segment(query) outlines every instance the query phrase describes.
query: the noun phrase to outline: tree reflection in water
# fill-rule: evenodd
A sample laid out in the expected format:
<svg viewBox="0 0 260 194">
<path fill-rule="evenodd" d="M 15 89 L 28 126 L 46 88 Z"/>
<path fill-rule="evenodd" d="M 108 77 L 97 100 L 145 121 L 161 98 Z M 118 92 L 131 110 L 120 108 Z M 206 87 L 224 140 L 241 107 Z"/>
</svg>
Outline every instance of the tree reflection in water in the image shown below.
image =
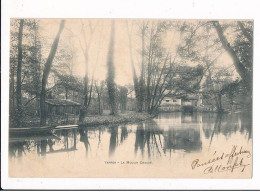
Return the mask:
<svg viewBox="0 0 260 194">
<path fill-rule="evenodd" d="M 28 151 L 30 151 L 29 142 L 25 141 L 21 141 L 23 142 L 10 142 L 9 145 L 9 156 L 12 158 L 19 158 L 19 160 L 22 156 L 24 152 L 25 154 L 26 149 Z"/>
<path fill-rule="evenodd" d="M 127 127 L 124 125 L 125 126 L 121 126 L 121 135 L 120 142 L 121 144 L 127 139 L 128 135 Z"/>
<path fill-rule="evenodd" d="M 145 137 L 145 133 L 143 125 L 143 123 L 138 123 L 137 129 L 136 132 L 135 147 L 135 155 L 137 152 L 139 148 L 141 151 L 142 156 L 144 155 Z"/>
<path fill-rule="evenodd" d="M 109 152 L 109 156 L 113 156 L 113 155 L 115 152 L 116 147 L 118 143 L 118 126 L 113 126 L 109 127 L 109 129 L 111 134 L 110 137 Z"/>
<path fill-rule="evenodd" d="M 239 132 L 242 134 L 247 134 L 247 136 L 248 140 L 252 138 L 252 117 L 251 112 L 242 112 L 238 114 L 230 113 L 232 114 L 215 114 L 215 120 L 213 130 L 211 131 L 210 127 L 203 127 L 204 134 L 207 139 L 211 138 L 210 139 L 210 142 L 209 147 L 209 149 L 211 145 L 215 135 L 222 134 L 227 137 L 229 137 L 234 133 Z M 204 122 L 208 122 L 207 117 L 203 117 Z M 210 132 L 212 134 L 209 136 Z"/>
<path fill-rule="evenodd" d="M 145 151 L 147 151 L 148 160 L 149 158 L 150 160 L 152 155 L 155 156 L 158 154 L 160 157 L 161 155 L 161 149 L 162 145 L 161 140 L 162 131 L 158 126 L 153 120 L 149 120 L 144 123 L 138 123 L 136 132 L 135 145 L 135 155 L 137 154 L 139 149 L 140 149 L 142 158 L 144 158 L 145 154 Z"/>
<path fill-rule="evenodd" d="M 77 143 L 80 142 L 84 144 L 83 151 L 89 156 L 91 146 L 93 143 L 93 149 L 95 153 L 90 157 L 102 156 L 107 153 L 109 157 L 115 156 L 117 146 L 129 146 L 129 150 L 133 147 L 133 157 L 139 155 L 144 159 L 154 159 L 169 156 L 171 157 L 173 152 L 184 152 L 188 153 L 201 151 L 203 142 L 206 146 L 210 146 L 217 136 L 222 133 L 227 139 L 232 138 L 232 134 L 239 132 L 244 138 L 252 139 L 252 129 L 251 116 L 249 113 L 227 114 L 218 115 L 213 113 L 195 113 L 191 114 L 173 113 L 168 114 L 162 114 L 156 118 L 135 124 L 131 124 L 96 127 L 80 127 L 77 129 L 59 130 L 52 134 L 37 134 L 14 137 L 10 136 L 9 149 L 9 154 L 11 158 L 17 158 L 26 157 L 23 153 L 34 152 L 44 158 L 50 153 L 54 154 L 60 152 L 76 151 Z M 205 139 L 210 141 L 202 142 L 202 136 L 204 141 Z M 80 145 L 77 149 L 83 149 Z"/>
<path fill-rule="evenodd" d="M 135 155 L 138 151 L 140 149 L 143 158 L 145 150 L 149 159 L 152 157 L 161 157 L 162 155 L 166 156 L 167 152 L 169 151 L 171 157 L 171 152 L 178 150 L 183 150 L 187 152 L 201 151 L 202 144 L 200 136 L 200 132 L 199 128 L 193 127 L 195 128 L 189 127 L 171 127 L 167 129 L 160 128 L 158 124 L 152 120 L 146 121 L 144 125 L 145 129 L 144 130 L 143 123 L 139 123 L 137 127 L 136 133 L 135 148 Z"/>
<path fill-rule="evenodd" d="M 85 147 L 86 153 L 88 156 L 88 153 L 90 145 L 88 137 L 88 129 L 82 126 L 79 126 L 79 132 L 80 138 L 80 142 L 83 142 Z"/>
</svg>

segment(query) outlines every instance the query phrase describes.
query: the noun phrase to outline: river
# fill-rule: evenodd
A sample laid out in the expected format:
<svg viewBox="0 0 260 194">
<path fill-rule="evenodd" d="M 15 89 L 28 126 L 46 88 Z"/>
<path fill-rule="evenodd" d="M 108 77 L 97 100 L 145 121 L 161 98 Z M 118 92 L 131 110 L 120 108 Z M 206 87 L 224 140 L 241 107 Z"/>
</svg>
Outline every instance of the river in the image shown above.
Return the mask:
<svg viewBox="0 0 260 194">
<path fill-rule="evenodd" d="M 218 115 L 214 113 L 200 113 L 186 114 L 179 112 L 173 113 L 161 113 L 155 118 L 140 123 L 94 127 L 54 131 L 53 135 L 51 134 L 36 134 L 28 136 L 12 137 L 9 138 L 9 176 L 14 177 L 179 177 L 240 177 L 251 177 L 251 167 L 247 167 L 243 173 L 238 170 L 229 175 L 229 172 L 204 175 L 203 169 L 191 169 L 191 162 L 198 158 L 202 161 L 223 152 L 228 153 L 235 146 L 252 151 L 252 129 L 250 117 L 246 114 L 239 113 Z M 250 164 L 251 159 L 247 159 Z"/>
</svg>

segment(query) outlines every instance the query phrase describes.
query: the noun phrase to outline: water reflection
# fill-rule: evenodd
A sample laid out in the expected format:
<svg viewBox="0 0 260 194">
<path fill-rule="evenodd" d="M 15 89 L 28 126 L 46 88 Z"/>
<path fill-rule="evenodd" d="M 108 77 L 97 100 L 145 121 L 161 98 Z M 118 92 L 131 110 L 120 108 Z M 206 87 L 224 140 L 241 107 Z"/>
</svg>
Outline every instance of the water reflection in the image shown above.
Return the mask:
<svg viewBox="0 0 260 194">
<path fill-rule="evenodd" d="M 117 148 L 118 140 L 118 126 L 111 126 L 113 127 L 109 127 L 110 133 L 111 134 L 110 137 L 109 151 L 109 155 L 112 156 L 115 152 L 116 146 Z"/>
<path fill-rule="evenodd" d="M 28 147 L 29 147 L 29 142 L 25 142 L 25 141 L 23 142 L 10 142 L 9 145 L 9 156 L 12 158 L 20 158 L 23 154 L 26 151 L 30 151 Z"/>
<path fill-rule="evenodd" d="M 145 133 L 143 125 L 143 123 L 139 123 L 137 127 L 136 133 L 135 146 L 135 155 L 140 148 L 140 150 L 143 157 L 144 154 L 144 149 L 145 143 L 145 139 L 148 139 L 146 138 L 145 137 Z"/>
<path fill-rule="evenodd" d="M 26 157 L 28 153 L 35 154 L 44 159 L 50 154 L 59 154 L 72 152 L 81 155 L 86 154 L 86 159 L 91 159 L 98 156 L 104 158 L 117 157 L 126 153 L 131 157 L 136 157 L 140 156 L 145 159 L 154 159 L 172 156 L 172 153 L 177 152 L 186 153 L 201 152 L 204 144 L 210 149 L 212 142 L 220 135 L 224 135 L 227 141 L 233 138 L 233 134 L 239 133 L 241 138 L 252 139 L 252 130 L 251 115 L 247 113 L 218 115 L 211 113 L 195 113 L 191 114 L 175 113 L 164 113 L 153 119 L 135 124 L 119 125 L 96 127 L 80 127 L 76 129 L 59 130 L 54 132 L 54 134 L 37 134 L 22 136 L 23 135 L 10 136 L 9 141 L 9 155 L 11 159 Z"/>
<path fill-rule="evenodd" d="M 89 146 L 90 146 L 88 138 L 88 129 L 81 126 L 79 128 L 80 142 L 82 142 L 84 144 L 87 155 L 88 154 Z"/>
<path fill-rule="evenodd" d="M 123 140 L 126 140 L 128 135 L 127 127 L 126 126 L 122 126 L 121 129 L 121 135 L 120 142 L 121 144 L 125 141 Z"/>
<path fill-rule="evenodd" d="M 168 149 L 171 153 L 174 150 L 183 150 L 186 152 L 196 152 L 201 150 L 202 144 L 200 137 L 200 131 L 193 128 L 177 129 L 172 129 L 166 132 L 164 136 L 165 140 L 165 143 L 164 148 L 167 152 Z"/>
</svg>

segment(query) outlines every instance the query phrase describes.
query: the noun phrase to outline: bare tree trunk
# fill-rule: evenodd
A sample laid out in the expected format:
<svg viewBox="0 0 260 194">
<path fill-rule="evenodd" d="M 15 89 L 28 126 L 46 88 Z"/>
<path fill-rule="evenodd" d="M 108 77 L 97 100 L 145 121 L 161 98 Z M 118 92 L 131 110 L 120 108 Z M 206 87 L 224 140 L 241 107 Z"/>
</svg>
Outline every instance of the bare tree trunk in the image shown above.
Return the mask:
<svg viewBox="0 0 260 194">
<path fill-rule="evenodd" d="M 117 114 L 116 97 L 116 89 L 114 80 L 115 76 L 114 58 L 114 38 L 115 34 L 114 25 L 114 20 L 112 23 L 111 29 L 111 33 L 109 49 L 108 53 L 107 66 L 108 70 L 107 77 L 107 85 L 109 100 L 111 112 L 110 113 L 111 115 L 115 115 Z"/>
<path fill-rule="evenodd" d="M 147 77 L 146 94 L 146 110 L 149 114 L 151 107 L 150 108 L 151 100 L 151 72 L 153 60 L 152 58 L 153 56 L 153 51 L 152 46 L 153 42 L 151 41 L 153 41 L 152 36 L 153 38 L 153 31 L 151 28 L 150 37 L 150 41 L 148 57 L 147 72 Z"/>
<path fill-rule="evenodd" d="M 142 31 L 142 57 L 141 72 L 139 85 L 140 95 L 140 101 L 139 105 L 140 107 L 140 111 L 138 112 L 142 112 L 143 110 L 143 105 L 145 97 L 144 79 L 144 65 L 145 49 L 145 35 L 146 27 L 147 27 L 143 22 Z"/>
<path fill-rule="evenodd" d="M 102 98 L 101 94 L 102 96 L 102 86 L 100 86 L 100 90 L 98 87 L 96 83 L 95 82 L 95 87 L 97 95 L 98 105 L 99 109 L 98 110 L 99 115 L 102 115 L 103 112 L 102 107 L 102 101 L 101 96 Z"/>
<path fill-rule="evenodd" d="M 69 88 L 65 87 L 65 98 L 67 101 L 68 97 L 68 89 Z"/>
<path fill-rule="evenodd" d="M 218 108 L 218 112 L 221 113 L 223 112 L 222 105 L 222 95 L 220 92 L 218 95 L 218 101 L 219 107 Z"/>
<path fill-rule="evenodd" d="M 15 72 L 14 67 L 15 69 L 14 64 L 10 64 L 10 86 L 9 91 L 10 93 L 9 97 L 10 95 L 10 100 L 9 104 L 10 108 L 10 125 L 12 125 L 15 123 L 13 122 L 15 118 L 15 95 L 14 76 Z"/>
<path fill-rule="evenodd" d="M 86 40 L 84 28 L 83 29 L 83 34 L 85 45 L 85 51 L 81 45 L 81 47 L 84 54 L 85 60 L 85 68 L 84 85 L 84 100 L 83 107 L 81 107 L 79 117 L 79 123 L 83 123 L 84 120 L 87 113 L 87 111 L 91 101 L 92 90 L 93 84 L 93 79 L 94 73 L 93 71 L 91 86 L 89 91 L 88 85 L 89 81 L 88 72 L 88 54 L 89 48 L 91 44 L 92 40 L 92 36 L 94 32 L 96 27 L 93 30 L 92 27 L 91 23 L 90 21 L 89 26 L 91 33 L 91 35 L 88 42 Z"/>
<path fill-rule="evenodd" d="M 22 51 L 22 41 L 24 21 L 25 20 L 21 19 L 20 22 L 18 38 L 18 57 L 17 74 L 17 86 L 16 91 L 17 99 L 17 106 L 16 119 L 16 123 L 18 127 L 21 125 L 22 109 L 22 104 L 21 100 L 22 96 L 21 91 L 21 80 L 22 64 L 22 60 L 23 56 Z"/>
<path fill-rule="evenodd" d="M 131 63 L 132 70 L 133 74 L 133 78 L 135 94 L 136 98 L 137 106 L 137 110 L 138 112 L 142 112 L 142 107 L 140 91 L 141 90 L 136 72 L 133 59 L 132 48 L 132 43 L 131 36 L 129 31 L 128 22 L 127 23 L 128 36 L 129 42 L 129 47 Z"/>
<path fill-rule="evenodd" d="M 33 55 L 35 60 L 32 66 L 33 70 L 33 84 L 36 97 L 37 98 L 39 97 L 40 91 L 40 79 L 41 75 L 40 71 L 41 71 L 40 65 L 41 59 L 41 44 L 37 43 L 39 42 L 38 31 L 38 27 L 36 21 L 34 21 L 34 50 Z"/>
<path fill-rule="evenodd" d="M 102 116 L 102 110 L 101 97 L 99 93 L 98 95 L 98 102 L 99 112 L 98 110 L 100 116 L 101 114 Z"/>
<path fill-rule="evenodd" d="M 84 101 L 83 106 L 80 110 L 79 121 L 81 123 L 83 122 L 85 117 L 88 103 L 88 52 L 86 49 L 85 54 L 85 67 L 86 65 L 85 69 L 84 84 Z"/>
<path fill-rule="evenodd" d="M 90 87 L 90 90 L 88 84 L 89 83 L 88 72 L 88 54 L 86 51 L 85 56 L 85 63 L 86 67 L 84 81 L 84 101 L 83 106 L 80 111 L 79 122 L 81 123 L 83 122 L 85 117 L 87 113 L 88 108 L 91 102 L 92 97 L 93 81 L 93 77 L 92 75 L 92 79 Z"/>
<path fill-rule="evenodd" d="M 40 97 L 40 125 L 42 126 L 46 125 L 46 112 L 45 107 L 46 91 L 46 87 L 48 79 L 49 74 L 51 69 L 52 63 L 56 53 L 60 37 L 61 34 L 64 27 L 65 22 L 63 19 L 60 24 L 59 30 L 55 38 L 53 43 L 48 57 L 44 67 L 42 81 L 42 85 Z"/>
</svg>

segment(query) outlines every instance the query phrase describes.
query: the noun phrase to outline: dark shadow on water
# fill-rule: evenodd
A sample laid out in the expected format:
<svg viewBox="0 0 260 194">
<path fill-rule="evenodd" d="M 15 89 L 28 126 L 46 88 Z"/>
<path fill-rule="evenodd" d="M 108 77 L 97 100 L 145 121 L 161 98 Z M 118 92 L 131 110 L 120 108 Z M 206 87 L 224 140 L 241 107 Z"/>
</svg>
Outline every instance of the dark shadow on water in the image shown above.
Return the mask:
<svg viewBox="0 0 260 194">
<path fill-rule="evenodd" d="M 121 126 L 121 135 L 120 142 L 121 144 L 127 139 L 128 135 L 127 127 L 125 126 Z"/>
<path fill-rule="evenodd" d="M 233 133 L 240 132 L 241 134 L 245 134 L 248 136 L 248 140 L 252 138 L 252 118 L 251 113 L 247 112 L 240 112 L 242 113 L 230 114 L 216 114 L 208 120 L 207 115 L 203 115 L 203 121 L 207 124 L 203 125 L 203 130 L 204 134 L 207 139 L 210 139 L 210 146 L 213 140 L 215 135 L 222 134 L 226 136 L 228 138 L 230 138 Z M 214 124 L 213 130 L 212 129 L 210 124 Z M 215 119 L 214 123 L 212 121 L 213 117 Z"/>
<path fill-rule="evenodd" d="M 162 151 L 162 142 L 161 138 L 162 134 L 162 131 L 158 126 L 153 120 L 150 120 L 143 123 L 138 123 L 138 124 L 136 132 L 135 146 L 134 144 L 135 156 L 137 153 L 139 149 L 143 158 L 146 153 L 149 160 L 153 156 L 155 156 L 160 155 L 161 157 Z"/>
<path fill-rule="evenodd" d="M 88 129 L 84 127 L 80 126 L 78 130 L 79 130 L 79 133 L 80 137 L 79 141 L 83 143 L 85 147 L 86 153 L 88 156 L 89 147 L 90 145 L 88 137 Z"/>
<path fill-rule="evenodd" d="M 9 143 L 9 156 L 12 158 L 21 158 L 23 154 L 24 152 L 25 154 L 25 150 L 29 150 L 29 147 L 27 142 L 25 141 L 21 142 L 15 142 Z"/>
<path fill-rule="evenodd" d="M 111 134 L 110 136 L 109 151 L 109 156 L 113 156 L 115 152 L 116 146 L 117 148 L 118 140 L 118 126 L 112 126 L 108 128 L 110 129 L 109 130 Z"/>
<path fill-rule="evenodd" d="M 143 123 L 138 123 L 137 129 L 136 132 L 135 146 L 135 155 L 137 152 L 139 148 L 141 151 L 142 156 L 144 155 L 144 151 L 145 139 L 145 133 L 143 125 Z"/>
<path fill-rule="evenodd" d="M 176 150 L 183 150 L 186 152 L 198 152 L 201 150 L 202 146 L 202 142 L 200 136 L 200 132 L 198 129 L 190 128 L 182 129 L 178 129 L 170 128 L 164 135 L 165 142 L 164 149 L 170 151 L 170 153 Z"/>
<path fill-rule="evenodd" d="M 217 114 L 216 119 L 214 126 L 214 128 L 210 138 L 209 148 L 207 149 L 210 149 L 211 144 L 215 133 L 220 133 L 221 129 L 221 124 L 223 115 L 221 114 Z"/>
</svg>

